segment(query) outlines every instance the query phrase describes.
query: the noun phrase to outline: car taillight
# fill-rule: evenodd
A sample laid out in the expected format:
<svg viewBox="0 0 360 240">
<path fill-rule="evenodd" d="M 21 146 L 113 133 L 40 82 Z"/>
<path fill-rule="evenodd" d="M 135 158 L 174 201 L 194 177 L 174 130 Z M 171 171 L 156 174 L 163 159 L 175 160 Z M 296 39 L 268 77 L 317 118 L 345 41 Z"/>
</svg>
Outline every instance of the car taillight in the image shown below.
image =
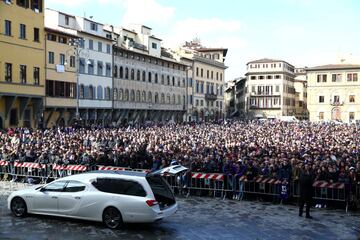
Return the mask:
<svg viewBox="0 0 360 240">
<path fill-rule="evenodd" d="M 155 200 L 147 200 L 146 202 L 149 207 L 151 207 L 156 205 L 159 203 Z"/>
</svg>

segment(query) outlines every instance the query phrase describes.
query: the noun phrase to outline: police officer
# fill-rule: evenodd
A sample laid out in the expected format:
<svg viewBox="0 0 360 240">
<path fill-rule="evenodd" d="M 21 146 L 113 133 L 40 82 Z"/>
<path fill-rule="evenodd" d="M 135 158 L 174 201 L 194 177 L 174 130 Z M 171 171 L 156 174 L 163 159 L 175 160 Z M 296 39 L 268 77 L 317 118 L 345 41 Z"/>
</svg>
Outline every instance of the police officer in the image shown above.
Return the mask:
<svg viewBox="0 0 360 240">
<path fill-rule="evenodd" d="M 299 216 L 302 217 L 303 212 L 304 204 L 306 204 L 306 218 L 313 219 L 310 215 L 310 207 L 312 203 L 313 185 L 314 176 L 308 164 L 305 164 L 303 171 L 301 171 L 299 179 L 299 189 L 300 193 L 299 200 Z"/>
</svg>

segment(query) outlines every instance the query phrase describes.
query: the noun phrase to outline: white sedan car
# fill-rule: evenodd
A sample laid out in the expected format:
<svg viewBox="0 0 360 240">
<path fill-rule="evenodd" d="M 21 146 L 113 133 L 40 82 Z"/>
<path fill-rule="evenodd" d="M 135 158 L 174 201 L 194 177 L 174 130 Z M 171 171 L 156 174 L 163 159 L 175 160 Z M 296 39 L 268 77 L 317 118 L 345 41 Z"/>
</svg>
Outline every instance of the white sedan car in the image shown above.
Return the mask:
<svg viewBox="0 0 360 240">
<path fill-rule="evenodd" d="M 175 198 L 171 189 L 167 182 L 160 176 L 164 174 L 174 175 L 186 170 L 184 166 L 176 165 L 148 174 L 140 172 L 118 171 L 95 171 L 61 178 L 43 186 L 13 192 L 8 199 L 8 207 L 16 217 L 24 217 L 27 213 L 49 215 L 96 221 L 102 222 L 108 227 L 113 229 L 117 228 L 126 222 L 153 222 L 164 218 L 174 214 L 177 210 L 177 204 Z"/>
</svg>

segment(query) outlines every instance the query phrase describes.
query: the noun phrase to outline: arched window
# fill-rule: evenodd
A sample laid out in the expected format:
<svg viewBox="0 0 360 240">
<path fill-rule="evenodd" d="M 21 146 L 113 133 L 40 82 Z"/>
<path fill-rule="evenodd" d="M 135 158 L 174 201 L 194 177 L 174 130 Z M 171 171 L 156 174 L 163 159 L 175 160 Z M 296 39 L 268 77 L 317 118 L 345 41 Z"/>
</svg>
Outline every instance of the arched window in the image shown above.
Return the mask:
<svg viewBox="0 0 360 240">
<path fill-rule="evenodd" d="M 175 77 L 172 77 L 172 86 L 175 86 Z"/>
<path fill-rule="evenodd" d="M 89 88 L 88 98 L 90 99 L 94 99 L 94 89 L 92 85 L 90 85 Z"/>
<path fill-rule="evenodd" d="M 87 99 L 88 99 L 89 93 L 89 87 L 88 86 L 84 86 L 84 98 Z"/>
<path fill-rule="evenodd" d="M 119 96 L 118 100 L 121 101 L 123 100 L 123 89 L 119 89 Z"/>
<path fill-rule="evenodd" d="M 164 85 L 164 75 L 161 75 L 161 84 Z"/>
<path fill-rule="evenodd" d="M 113 90 L 113 98 L 114 100 L 118 100 L 118 91 L 115 87 Z"/>
<path fill-rule="evenodd" d="M 181 86 L 185 87 L 186 84 L 185 79 L 184 77 L 183 80 L 183 85 Z"/>
<path fill-rule="evenodd" d="M 146 80 L 146 73 L 144 70 L 142 73 L 142 81 L 145 82 Z"/>
<path fill-rule="evenodd" d="M 149 90 L 148 95 L 148 102 L 151 103 L 152 101 L 152 94 Z"/>
<path fill-rule="evenodd" d="M 97 99 L 101 100 L 102 98 L 103 100 L 103 91 L 102 86 L 99 85 L 97 88 Z"/>
<path fill-rule="evenodd" d="M 179 96 L 176 98 L 178 98 L 177 102 L 180 106 L 181 102 L 181 95 L 177 95 Z"/>
<path fill-rule="evenodd" d="M 144 91 L 143 90 L 141 100 L 142 102 L 146 102 L 146 92 Z"/>
<path fill-rule="evenodd" d="M 166 99 L 166 103 L 169 104 L 170 104 L 171 99 L 170 94 L 167 94 Z"/>
<path fill-rule="evenodd" d="M 186 101 L 185 100 L 186 98 L 184 94 L 183 96 L 183 102 L 182 103 L 185 107 Z M 180 103 L 181 105 L 181 102 Z"/>
<path fill-rule="evenodd" d="M 117 78 L 118 74 L 118 68 L 115 64 L 114 68 L 114 72 L 113 73 L 115 78 Z"/>
<path fill-rule="evenodd" d="M 163 92 L 161 95 L 161 103 L 165 103 L 165 94 Z"/>
<path fill-rule="evenodd" d="M 133 90 L 131 90 L 130 97 L 130 101 L 135 101 L 135 91 Z"/>
<path fill-rule="evenodd" d="M 172 99 L 172 104 L 176 104 L 176 98 L 175 94 L 173 94 Z"/>
<path fill-rule="evenodd" d="M 111 90 L 110 92 L 110 87 L 106 87 L 105 90 L 105 98 L 106 100 L 110 100 L 110 94 Z"/>
<path fill-rule="evenodd" d="M 123 68 L 124 67 L 120 66 L 119 71 L 119 78 L 123 79 Z"/>
<path fill-rule="evenodd" d="M 155 94 L 155 103 L 159 103 L 159 97 L 157 91 Z"/>
<path fill-rule="evenodd" d="M 124 101 L 129 101 L 129 91 L 130 90 L 126 89 L 124 95 Z"/>
<path fill-rule="evenodd" d="M 167 76 L 167 85 L 170 85 L 170 76 Z"/>
<path fill-rule="evenodd" d="M 129 79 L 129 71 L 127 67 L 125 69 L 125 79 Z"/>
<path fill-rule="evenodd" d="M 140 92 L 138 89 L 136 92 L 136 101 L 139 102 L 140 102 Z"/>
<path fill-rule="evenodd" d="M 148 82 L 150 82 L 151 84 L 152 80 L 152 73 L 150 72 L 148 72 Z"/>
<path fill-rule="evenodd" d="M 179 76 L 178 79 L 177 84 L 179 88 L 181 84 L 180 78 Z"/>
<path fill-rule="evenodd" d="M 134 69 L 131 69 L 131 80 L 135 80 L 135 73 Z"/>
<path fill-rule="evenodd" d="M 84 96 L 84 86 L 85 85 L 81 84 L 79 90 L 79 98 L 82 98 L 83 100 Z"/>
<path fill-rule="evenodd" d="M 137 79 L 135 80 L 140 81 L 140 74 L 141 76 L 140 70 L 137 70 Z"/>
<path fill-rule="evenodd" d="M 155 73 L 155 82 L 157 85 L 158 81 L 158 75 L 159 74 Z"/>
</svg>

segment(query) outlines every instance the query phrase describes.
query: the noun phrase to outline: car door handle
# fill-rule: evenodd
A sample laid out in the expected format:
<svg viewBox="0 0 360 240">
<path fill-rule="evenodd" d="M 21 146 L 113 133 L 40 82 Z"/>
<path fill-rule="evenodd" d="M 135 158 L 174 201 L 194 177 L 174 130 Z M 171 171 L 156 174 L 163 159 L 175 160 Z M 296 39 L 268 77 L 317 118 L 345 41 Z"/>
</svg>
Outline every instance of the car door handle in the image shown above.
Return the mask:
<svg viewBox="0 0 360 240">
<path fill-rule="evenodd" d="M 52 196 L 53 199 L 57 199 L 59 197 L 55 196 Z"/>
<path fill-rule="evenodd" d="M 75 199 L 81 199 L 81 197 L 75 197 Z"/>
</svg>

